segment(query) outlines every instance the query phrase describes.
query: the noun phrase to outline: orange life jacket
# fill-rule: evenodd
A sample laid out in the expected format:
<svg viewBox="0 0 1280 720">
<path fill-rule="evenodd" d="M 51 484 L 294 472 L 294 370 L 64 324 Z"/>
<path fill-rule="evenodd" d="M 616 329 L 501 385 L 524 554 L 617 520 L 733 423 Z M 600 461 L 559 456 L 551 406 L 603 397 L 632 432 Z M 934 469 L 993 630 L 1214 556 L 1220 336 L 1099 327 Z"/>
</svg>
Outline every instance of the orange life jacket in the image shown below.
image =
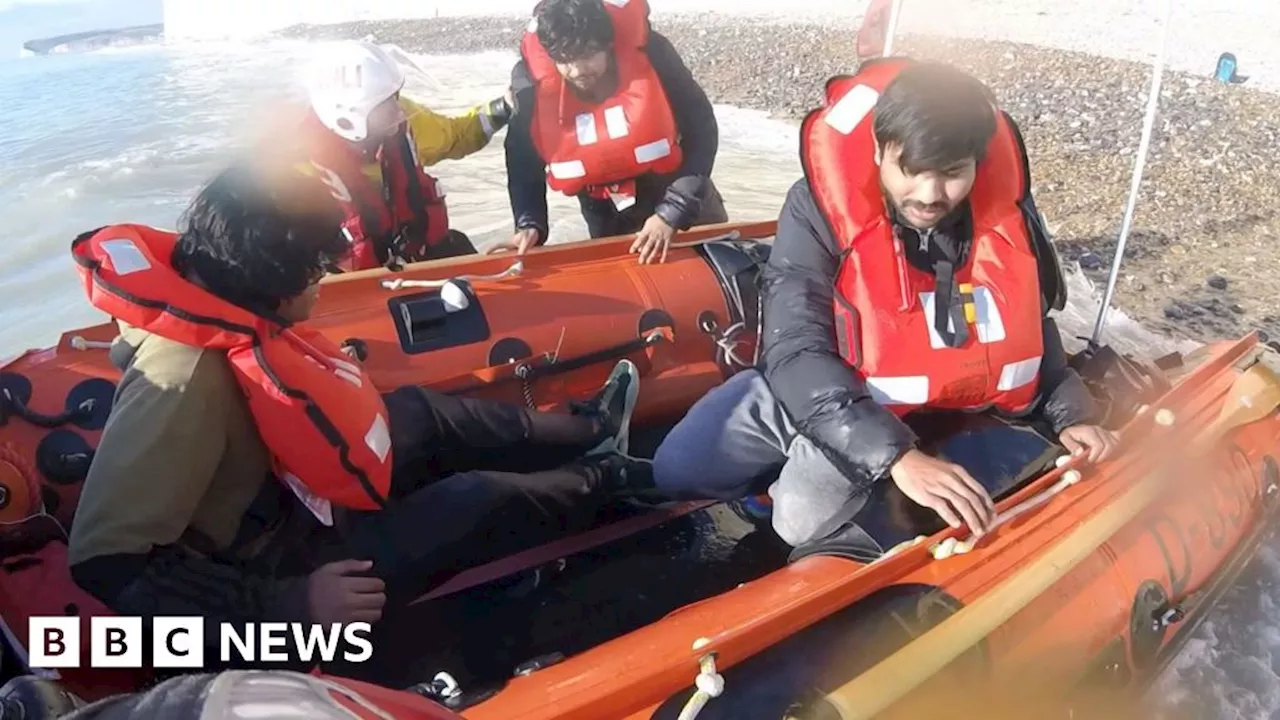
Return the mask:
<svg viewBox="0 0 1280 720">
<path fill-rule="evenodd" d="M 967 326 L 967 339 L 950 348 L 935 324 L 936 277 L 909 264 L 887 210 L 874 157 L 873 108 L 880 94 L 910 61 L 896 59 L 870 62 L 855 76 L 834 78 L 826 87 L 826 106 L 809 114 L 802 125 L 802 165 L 816 201 L 844 254 L 836 281 L 834 308 L 840 352 L 866 381 L 873 398 L 900 415 L 925 406 L 936 409 L 975 410 L 993 407 L 1014 415 L 1029 410 L 1036 400 L 1043 349 L 1041 299 L 1037 260 L 1025 218 L 1017 203 L 1028 191 L 1021 144 L 1010 122 L 997 110 L 998 128 L 979 167 L 970 199 L 973 218 L 973 240 L 964 264 L 953 269 L 963 308 L 945 328 L 953 334 L 958 315 Z"/>
<path fill-rule="evenodd" d="M 365 510 L 381 508 L 389 493 L 391 474 L 391 444 L 384 401 L 367 374 L 332 342 L 315 330 L 299 325 L 287 327 L 224 301 L 183 278 L 170 263 L 177 235 L 142 225 L 116 225 L 81 235 L 71 248 L 87 295 L 92 306 L 127 324 L 180 343 L 225 353 L 245 394 L 260 435 L 274 459 L 276 472 L 322 521 L 332 523 L 331 505 Z"/>
<path fill-rule="evenodd" d="M 605 198 L 610 186 L 630 181 L 646 173 L 667 174 L 677 171 L 682 162 L 677 126 L 665 91 L 644 49 L 649 36 L 648 3 L 644 0 L 603 0 L 614 27 L 614 58 L 618 76 L 617 91 L 596 106 L 582 101 L 568 87 L 538 39 L 535 18 L 523 35 L 520 51 L 535 85 L 535 110 L 531 125 L 533 144 L 547 165 L 548 186 L 571 197 L 585 190 L 597 197 Z"/>
<path fill-rule="evenodd" d="M 406 127 L 395 139 L 383 145 L 376 157 L 383 179 L 380 184 L 363 172 L 367 161 L 361 150 L 324 127 L 314 113 L 308 112 L 302 130 L 307 160 L 341 206 L 346 217 L 342 227 L 352 249 L 339 264 L 342 270 L 360 270 L 384 266 L 396 256 L 406 263 L 429 259 L 429 251 L 441 243 L 450 230 L 444 191 L 437 180 L 422 168 L 410 128 Z"/>
</svg>

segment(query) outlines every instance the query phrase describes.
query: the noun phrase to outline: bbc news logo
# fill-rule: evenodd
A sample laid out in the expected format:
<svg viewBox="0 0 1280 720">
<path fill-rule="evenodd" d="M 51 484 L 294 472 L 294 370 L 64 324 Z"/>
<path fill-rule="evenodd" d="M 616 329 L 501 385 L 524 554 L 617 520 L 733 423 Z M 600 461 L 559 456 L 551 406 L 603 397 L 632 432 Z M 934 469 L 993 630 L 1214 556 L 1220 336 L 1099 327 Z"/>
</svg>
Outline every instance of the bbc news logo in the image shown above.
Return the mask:
<svg viewBox="0 0 1280 720">
<path fill-rule="evenodd" d="M 256 663 L 289 662 L 292 652 L 304 662 L 332 662 L 339 657 L 346 662 L 366 662 L 373 654 L 370 623 L 332 624 L 326 626 L 301 623 L 269 623 L 219 624 L 219 663 L 241 662 Z M 142 668 L 145 639 L 142 617 L 91 617 L 88 666 L 98 668 Z M 151 623 L 151 661 L 148 668 L 201 668 L 205 666 L 205 620 L 198 617 L 154 617 Z M 29 665 L 46 669 L 82 667 L 81 618 L 61 616 L 33 616 L 29 623 Z"/>
</svg>

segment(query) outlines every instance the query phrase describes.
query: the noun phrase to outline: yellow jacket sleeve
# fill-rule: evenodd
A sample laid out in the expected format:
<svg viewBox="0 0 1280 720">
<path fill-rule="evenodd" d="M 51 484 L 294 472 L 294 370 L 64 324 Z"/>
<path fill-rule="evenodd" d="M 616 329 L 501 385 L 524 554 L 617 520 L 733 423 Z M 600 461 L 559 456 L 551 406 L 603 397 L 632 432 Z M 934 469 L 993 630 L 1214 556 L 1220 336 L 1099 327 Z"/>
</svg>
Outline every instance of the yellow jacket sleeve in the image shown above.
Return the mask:
<svg viewBox="0 0 1280 720">
<path fill-rule="evenodd" d="M 402 96 L 399 100 L 413 135 L 419 160 L 425 168 L 446 159 L 459 159 L 483 149 L 489 142 L 496 129 L 492 127 L 484 106 L 477 106 L 461 116 L 449 117 L 438 114 Z"/>
</svg>

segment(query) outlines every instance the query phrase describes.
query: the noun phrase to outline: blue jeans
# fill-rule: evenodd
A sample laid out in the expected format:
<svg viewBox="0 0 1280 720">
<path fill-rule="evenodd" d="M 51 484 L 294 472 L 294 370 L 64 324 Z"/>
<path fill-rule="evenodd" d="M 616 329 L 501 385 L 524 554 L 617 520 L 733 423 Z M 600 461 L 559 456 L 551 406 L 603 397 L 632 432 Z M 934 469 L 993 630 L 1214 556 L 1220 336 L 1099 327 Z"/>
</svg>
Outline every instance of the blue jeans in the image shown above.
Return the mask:
<svg viewBox="0 0 1280 720">
<path fill-rule="evenodd" d="M 733 500 L 767 489 L 773 503 L 772 524 L 779 537 L 794 547 L 816 539 L 823 527 L 843 509 L 854 512 L 854 487 L 814 444 L 801 435 L 758 371 L 748 370 L 738 373 L 699 400 L 665 438 L 654 457 L 654 480 L 660 489 L 676 498 Z"/>
</svg>

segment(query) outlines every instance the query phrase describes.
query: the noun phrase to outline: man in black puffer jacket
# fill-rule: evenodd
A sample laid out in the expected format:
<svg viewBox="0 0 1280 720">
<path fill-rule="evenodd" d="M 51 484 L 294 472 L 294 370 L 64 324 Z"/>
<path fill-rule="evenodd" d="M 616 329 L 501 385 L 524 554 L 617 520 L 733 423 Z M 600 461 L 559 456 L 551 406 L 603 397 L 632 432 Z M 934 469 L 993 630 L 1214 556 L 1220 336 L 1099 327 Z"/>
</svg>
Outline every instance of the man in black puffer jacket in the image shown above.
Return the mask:
<svg viewBox="0 0 1280 720">
<path fill-rule="evenodd" d="M 989 528 L 995 512 L 988 492 L 962 467 L 925 454 L 903 416 L 920 411 L 987 412 L 1042 420 L 1068 450 L 1095 462 L 1112 453 L 1115 436 L 1090 422 L 1095 413 L 1091 396 L 1068 360 L 1049 310 L 1065 302 L 1060 271 L 1031 196 L 1025 150 L 1012 120 L 995 109 L 990 93 L 979 81 L 949 67 L 894 58 L 865 64 L 857 75 L 829 83 L 827 107 L 810 114 L 801 131 L 805 178 L 794 185 L 783 207 L 764 282 L 761 368 L 740 373 L 701 400 L 671 433 L 655 457 L 655 481 L 671 495 L 738 498 L 771 481 L 774 529 L 792 546 L 817 541 L 836 532 L 861 509 L 871 485 L 890 477 L 908 498 L 937 512 L 951 527 L 966 525 L 979 536 Z"/>
</svg>

